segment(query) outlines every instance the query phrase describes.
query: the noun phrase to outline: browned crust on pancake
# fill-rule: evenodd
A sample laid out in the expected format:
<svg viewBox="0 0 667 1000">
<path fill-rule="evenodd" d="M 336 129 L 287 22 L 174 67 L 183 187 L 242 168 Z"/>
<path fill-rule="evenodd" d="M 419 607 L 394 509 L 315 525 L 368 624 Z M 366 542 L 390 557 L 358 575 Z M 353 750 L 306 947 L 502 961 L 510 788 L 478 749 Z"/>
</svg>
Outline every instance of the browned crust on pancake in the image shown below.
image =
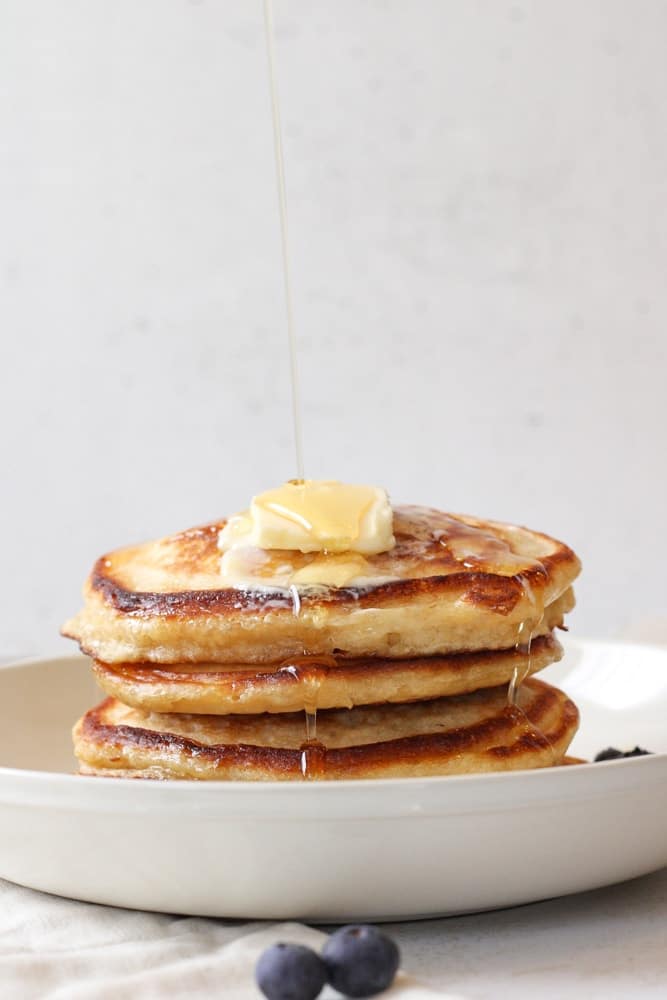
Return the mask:
<svg viewBox="0 0 667 1000">
<path fill-rule="evenodd" d="M 370 658 L 347 659 L 340 657 L 301 659 L 296 670 L 288 661 L 261 670 L 255 665 L 241 668 L 213 666 L 209 670 L 148 664 L 105 664 L 94 660 L 93 669 L 99 684 L 105 692 L 127 704 L 147 711 L 216 714 L 268 712 L 292 712 L 315 706 L 323 709 L 389 702 L 403 703 L 461 694 L 509 682 L 515 669 L 524 678 L 560 659 L 563 651 L 559 642 L 550 634 L 533 640 L 530 648 L 402 659 Z"/>
<path fill-rule="evenodd" d="M 299 591 L 299 608 L 287 591 L 221 588 L 217 540 L 221 522 L 117 552 L 98 560 L 85 588 L 85 608 L 63 627 L 63 634 L 76 639 L 84 652 L 105 663 L 141 662 L 166 663 L 271 663 L 300 654 L 399 658 L 511 648 L 522 636 L 542 634 L 562 621 L 562 613 L 573 605 L 571 583 L 579 571 L 579 561 L 570 548 L 545 535 L 509 525 L 450 515 L 425 508 L 395 508 L 396 549 L 367 558 L 372 576 L 397 579 L 368 588 L 321 588 Z M 280 552 L 271 554 L 270 563 L 290 562 L 294 570 L 312 555 Z M 557 609 L 560 618 L 547 620 L 548 608 Z"/>
<path fill-rule="evenodd" d="M 455 594 L 465 588 L 467 602 L 502 615 L 508 615 L 522 598 L 525 590 L 518 579 L 486 573 L 460 572 L 447 575 L 393 581 L 364 590 L 350 587 L 330 588 L 317 593 L 301 593 L 300 598 L 302 608 L 335 606 L 352 602 L 360 608 L 381 606 L 398 600 L 402 602 L 417 597 L 437 597 L 447 594 Z M 96 563 L 91 576 L 91 588 L 102 595 L 107 603 L 121 613 L 138 617 L 162 616 L 174 618 L 247 611 L 256 614 L 259 606 L 271 604 L 273 611 L 293 614 L 293 599 L 285 590 L 249 591 L 226 589 L 185 591 L 165 593 L 128 591 L 112 578 L 101 559 Z M 544 577 L 538 570 L 528 570 L 523 576 L 529 583 L 536 584 Z M 554 562 L 566 562 L 559 552 Z"/>
<path fill-rule="evenodd" d="M 312 776 L 323 780 L 458 773 L 551 766 L 560 763 L 579 722 L 576 706 L 555 688 L 533 679 L 523 685 L 525 709 L 506 706 L 464 727 L 355 746 L 333 748 L 317 754 Z M 177 733 L 131 725 L 114 725 L 107 722 L 115 707 L 114 699 L 107 699 L 80 719 L 74 730 L 76 752 L 86 773 L 141 771 L 154 776 L 209 780 L 301 780 L 303 748 L 252 745 L 247 743 L 207 744 Z M 385 706 L 380 712 L 401 712 L 401 706 Z M 483 705 L 484 693 L 467 696 Z M 163 717 L 161 724 L 169 726 L 169 717 Z M 442 699 L 444 713 L 448 700 Z"/>
<path fill-rule="evenodd" d="M 210 747 L 186 737 L 143 728 L 123 725 L 109 725 L 104 723 L 105 711 L 113 705 L 113 698 L 109 698 L 86 713 L 81 721 L 79 730 L 75 729 L 75 735 L 98 745 L 105 744 L 121 753 L 131 747 L 158 752 L 160 756 L 176 754 L 197 759 L 217 767 L 225 765 L 237 768 L 257 767 L 276 773 L 295 772 L 300 768 L 301 751 L 240 744 L 217 745 Z M 120 756 L 111 760 L 122 760 Z"/>
<path fill-rule="evenodd" d="M 440 563 L 450 572 L 392 581 L 365 589 L 351 587 L 329 588 L 301 594 L 301 607 L 329 607 L 351 603 L 360 608 L 384 606 L 395 601 L 403 602 L 418 597 L 438 597 L 465 592 L 466 602 L 504 616 L 510 614 L 524 595 L 525 589 L 520 577 L 536 590 L 562 566 L 579 566 L 578 558 L 569 547 L 545 534 L 531 530 L 530 534 L 555 550 L 541 557 L 539 566 L 528 567 L 516 576 L 457 568 L 452 572 L 452 557 L 435 539 L 432 543 L 433 551 L 439 554 L 434 566 Z M 247 591 L 227 588 L 162 592 L 139 592 L 125 588 L 109 569 L 110 556 L 105 554 L 95 563 L 90 578 L 91 590 L 101 595 L 116 611 L 135 617 L 194 617 L 203 615 L 250 612 L 256 614 L 259 606 L 270 604 L 273 612 L 293 613 L 292 597 L 283 590 Z M 181 551 L 174 567 L 183 571 L 192 570 L 219 557 L 217 545 L 218 535 L 226 520 L 185 531 L 177 537 Z M 408 549 L 412 539 L 399 533 L 394 554 L 400 558 L 401 545 Z"/>
</svg>

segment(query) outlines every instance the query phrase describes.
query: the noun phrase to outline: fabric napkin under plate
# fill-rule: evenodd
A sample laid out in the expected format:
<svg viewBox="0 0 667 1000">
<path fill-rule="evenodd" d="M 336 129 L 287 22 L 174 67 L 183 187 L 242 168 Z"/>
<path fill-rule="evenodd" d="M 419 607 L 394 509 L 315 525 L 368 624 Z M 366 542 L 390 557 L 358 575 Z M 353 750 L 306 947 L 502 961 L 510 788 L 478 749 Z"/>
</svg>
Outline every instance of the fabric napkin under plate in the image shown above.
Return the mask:
<svg viewBox="0 0 667 1000">
<path fill-rule="evenodd" d="M 302 943 L 319 949 L 326 936 L 320 931 L 297 923 L 248 923 L 128 911 L 72 901 L 35 892 L 0 880 L 0 994 L 4 1000 L 118 1000 L 118 996 L 131 995 L 133 1000 L 224 997 L 233 1000 L 260 1000 L 261 995 L 254 982 L 254 964 L 264 948 L 280 940 Z M 452 995 L 434 991 L 401 972 L 393 988 L 382 995 L 393 1000 L 458 1000 Z M 340 995 L 328 987 L 321 995 L 322 1000 L 332 1000 Z"/>
</svg>

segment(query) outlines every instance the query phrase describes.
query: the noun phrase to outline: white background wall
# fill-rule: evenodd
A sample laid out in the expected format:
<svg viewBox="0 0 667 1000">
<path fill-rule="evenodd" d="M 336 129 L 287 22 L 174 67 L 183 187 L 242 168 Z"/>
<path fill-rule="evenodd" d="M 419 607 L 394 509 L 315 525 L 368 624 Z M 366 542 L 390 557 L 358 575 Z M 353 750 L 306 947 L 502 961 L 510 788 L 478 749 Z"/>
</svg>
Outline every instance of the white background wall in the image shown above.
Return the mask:
<svg viewBox="0 0 667 1000">
<path fill-rule="evenodd" d="M 665 612 L 667 149 L 667 4 L 662 0 L 411 0 L 276 0 L 278 61 L 283 112 L 308 475 L 383 483 L 396 498 L 522 522 L 566 538 L 585 559 L 575 626 L 578 633 L 614 634 L 632 619 Z M 0 405 L 2 497 L 0 651 L 55 649 L 58 624 L 78 606 L 80 585 L 95 556 L 114 546 L 176 530 L 239 509 L 252 493 L 294 474 L 284 316 L 264 43 L 259 0 L 57 0 L 3 0 L 0 32 Z"/>
</svg>

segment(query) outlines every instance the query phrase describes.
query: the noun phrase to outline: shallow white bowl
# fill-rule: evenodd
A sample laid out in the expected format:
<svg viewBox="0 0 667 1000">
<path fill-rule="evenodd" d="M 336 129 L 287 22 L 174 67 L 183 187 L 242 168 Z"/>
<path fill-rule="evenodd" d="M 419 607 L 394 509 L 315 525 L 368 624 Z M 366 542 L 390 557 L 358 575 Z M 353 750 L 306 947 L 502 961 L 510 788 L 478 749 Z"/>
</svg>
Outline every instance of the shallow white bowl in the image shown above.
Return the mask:
<svg viewBox="0 0 667 1000">
<path fill-rule="evenodd" d="M 544 672 L 545 678 L 563 687 L 579 705 L 583 724 L 571 752 L 588 757 L 609 744 L 627 748 L 637 743 L 659 752 L 650 757 L 538 771 L 479 776 L 292 784 L 188 783 L 89 778 L 75 776 L 69 731 L 75 718 L 100 698 L 82 656 L 25 662 L 0 668 L 0 876 L 50 893 L 119 906 L 199 915 L 320 921 L 404 919 L 501 907 L 597 887 L 656 870 L 667 863 L 667 651 L 635 645 L 570 641 L 564 662 Z"/>
</svg>

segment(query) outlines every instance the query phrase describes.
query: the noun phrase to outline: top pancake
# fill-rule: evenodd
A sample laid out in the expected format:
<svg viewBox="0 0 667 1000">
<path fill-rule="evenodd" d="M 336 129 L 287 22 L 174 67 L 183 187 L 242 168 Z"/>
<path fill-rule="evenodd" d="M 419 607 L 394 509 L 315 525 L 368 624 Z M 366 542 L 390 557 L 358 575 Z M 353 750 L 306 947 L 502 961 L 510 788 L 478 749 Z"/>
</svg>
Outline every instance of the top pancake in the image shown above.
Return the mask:
<svg viewBox="0 0 667 1000">
<path fill-rule="evenodd" d="M 412 506 L 394 508 L 395 549 L 366 558 L 377 585 L 303 588 L 296 592 L 259 586 L 243 590 L 221 586 L 217 540 L 224 521 L 197 528 L 153 542 L 113 552 L 99 559 L 85 584 L 85 608 L 64 626 L 63 634 L 78 640 L 83 651 L 105 663 L 274 663 L 288 657 L 306 654 L 399 658 L 509 648 L 539 631 L 545 610 L 568 589 L 581 567 L 572 549 L 546 535 L 520 527 Z M 315 556 L 291 551 L 275 551 L 275 565 L 291 564 L 296 570 L 308 564 Z"/>
</svg>

